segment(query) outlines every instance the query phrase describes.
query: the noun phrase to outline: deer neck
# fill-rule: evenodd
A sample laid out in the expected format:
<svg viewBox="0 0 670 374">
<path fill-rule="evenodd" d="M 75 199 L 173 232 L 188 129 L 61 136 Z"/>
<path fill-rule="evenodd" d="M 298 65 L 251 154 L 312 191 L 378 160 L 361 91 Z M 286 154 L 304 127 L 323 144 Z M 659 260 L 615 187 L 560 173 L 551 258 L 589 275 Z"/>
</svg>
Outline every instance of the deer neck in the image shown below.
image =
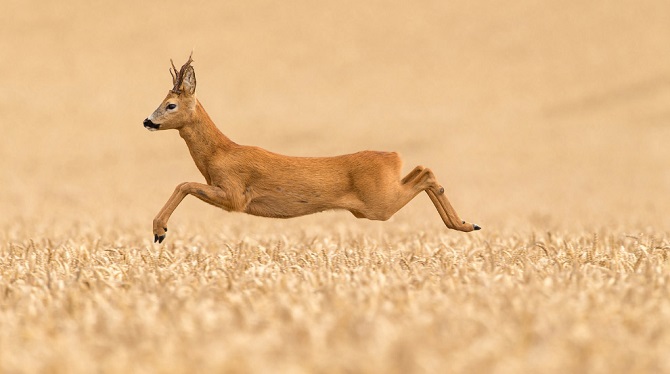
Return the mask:
<svg viewBox="0 0 670 374">
<path fill-rule="evenodd" d="M 235 143 L 225 136 L 216 126 L 200 103 L 196 100 L 196 114 L 193 120 L 183 125 L 179 130 L 179 134 L 183 138 L 196 165 L 207 181 L 210 182 L 209 167 L 216 153 L 223 152 L 227 152 Z"/>
</svg>

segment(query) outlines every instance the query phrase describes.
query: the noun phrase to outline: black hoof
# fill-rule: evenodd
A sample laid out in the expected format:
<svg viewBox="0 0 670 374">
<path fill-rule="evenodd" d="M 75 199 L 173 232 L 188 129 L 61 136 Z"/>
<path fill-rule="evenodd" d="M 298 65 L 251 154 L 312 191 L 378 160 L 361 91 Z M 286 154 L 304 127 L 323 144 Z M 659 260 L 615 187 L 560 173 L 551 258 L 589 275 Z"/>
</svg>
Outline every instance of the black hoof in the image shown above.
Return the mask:
<svg viewBox="0 0 670 374">
<path fill-rule="evenodd" d="M 476 224 L 473 224 L 474 228 L 474 230 L 481 230 L 481 227 Z"/>
<path fill-rule="evenodd" d="M 156 233 L 154 236 L 154 243 L 158 242 L 158 236 Z"/>
<path fill-rule="evenodd" d="M 159 244 L 163 242 L 162 241 L 165 239 L 166 236 L 164 234 L 163 236 L 159 236 L 158 238 L 158 242 Z"/>
</svg>

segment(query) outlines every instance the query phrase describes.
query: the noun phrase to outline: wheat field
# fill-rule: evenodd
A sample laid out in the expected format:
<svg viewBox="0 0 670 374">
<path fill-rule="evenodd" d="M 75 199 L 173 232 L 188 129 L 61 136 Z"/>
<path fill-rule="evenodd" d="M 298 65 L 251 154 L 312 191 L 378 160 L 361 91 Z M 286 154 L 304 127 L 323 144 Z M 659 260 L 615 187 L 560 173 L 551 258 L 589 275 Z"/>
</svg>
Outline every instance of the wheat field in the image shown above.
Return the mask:
<svg viewBox="0 0 670 374">
<path fill-rule="evenodd" d="M 670 200 L 670 4 L 661 0 L 513 2 L 509 3 L 420 1 L 416 2 L 291 1 L 94 3 L 75 0 L 62 3 L 7 1 L 0 16 L 0 61 L 4 67 L 0 96 L 0 373 L 90 372 L 473 373 L 670 373 Z M 462 218 L 480 224 L 484 230 L 466 234 L 445 229 L 427 196 L 421 195 L 387 222 L 360 221 L 347 212 L 328 212 L 284 221 L 224 212 L 188 196 L 170 219 L 168 236 L 161 245 L 153 244 L 152 220 L 178 183 L 203 180 L 176 131 L 149 133 L 141 125 L 171 87 L 169 58 L 182 64 L 193 48 L 199 98 L 220 129 L 234 141 L 296 156 L 328 156 L 366 149 L 399 151 L 405 161 L 404 172 L 420 164 L 432 168 Z"/>
</svg>

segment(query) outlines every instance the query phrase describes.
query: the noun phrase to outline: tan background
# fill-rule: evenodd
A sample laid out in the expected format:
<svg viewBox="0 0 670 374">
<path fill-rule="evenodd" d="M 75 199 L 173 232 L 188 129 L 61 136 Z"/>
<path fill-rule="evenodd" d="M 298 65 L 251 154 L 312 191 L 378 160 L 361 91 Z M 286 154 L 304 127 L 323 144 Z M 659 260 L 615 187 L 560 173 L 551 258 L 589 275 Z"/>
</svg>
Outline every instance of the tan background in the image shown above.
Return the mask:
<svg viewBox="0 0 670 374">
<path fill-rule="evenodd" d="M 148 133 L 141 125 L 170 88 L 169 57 L 180 65 L 194 48 L 199 97 L 219 127 L 235 141 L 293 155 L 331 155 L 364 149 L 397 150 L 404 156 L 406 171 L 418 163 L 434 168 L 461 215 L 490 228 L 519 228 L 529 224 L 561 227 L 626 224 L 667 229 L 669 201 L 664 195 L 670 188 L 670 8 L 665 1 L 515 2 L 270 2 L 186 2 L 97 3 L 69 1 L 63 4 L 12 0 L 0 16 L 0 61 L 5 68 L 0 93 L 0 163 L 2 219 L 39 216 L 43 220 L 94 220 L 108 225 L 110 219 L 148 223 L 178 182 L 202 180 L 176 132 Z M 432 211 L 428 199 L 420 197 L 404 214 Z M 188 200 L 178 214 L 210 210 Z"/>
</svg>

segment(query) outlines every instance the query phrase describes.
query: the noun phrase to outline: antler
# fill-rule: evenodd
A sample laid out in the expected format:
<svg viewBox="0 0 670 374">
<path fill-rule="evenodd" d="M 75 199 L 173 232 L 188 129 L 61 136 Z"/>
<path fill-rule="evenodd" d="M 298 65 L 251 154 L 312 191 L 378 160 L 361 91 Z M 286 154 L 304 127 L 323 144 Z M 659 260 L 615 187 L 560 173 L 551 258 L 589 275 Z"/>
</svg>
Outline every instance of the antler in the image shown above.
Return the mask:
<svg viewBox="0 0 670 374">
<path fill-rule="evenodd" d="M 184 74 L 186 70 L 190 65 L 193 61 L 192 56 L 193 51 L 189 56 L 188 61 L 181 67 L 178 72 L 172 60 L 171 61 L 172 68 L 170 69 L 170 73 L 172 77 L 173 81 L 173 87 L 172 92 L 179 94 L 181 93 L 180 87 L 182 83 L 184 78 Z"/>
</svg>

